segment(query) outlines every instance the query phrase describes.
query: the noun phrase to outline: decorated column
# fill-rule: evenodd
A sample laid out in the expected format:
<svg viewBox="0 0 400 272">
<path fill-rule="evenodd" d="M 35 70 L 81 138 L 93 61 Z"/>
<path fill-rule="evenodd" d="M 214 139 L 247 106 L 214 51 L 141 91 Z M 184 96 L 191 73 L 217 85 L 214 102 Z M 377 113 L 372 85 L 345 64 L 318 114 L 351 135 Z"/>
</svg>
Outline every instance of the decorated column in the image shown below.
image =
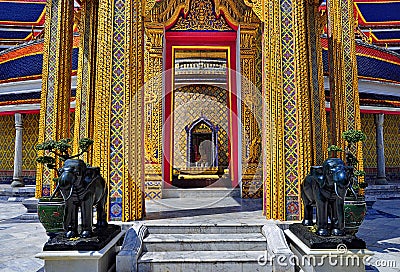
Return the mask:
<svg viewBox="0 0 400 272">
<path fill-rule="evenodd" d="M 310 109 L 309 75 L 308 44 L 306 34 L 306 28 L 305 1 L 285 0 L 263 1 L 262 11 L 264 23 L 263 40 L 263 60 L 264 64 L 263 71 L 263 132 L 262 136 L 263 154 L 264 204 L 264 214 L 269 218 L 284 220 L 299 220 L 301 216 L 300 184 L 309 170 L 311 164 Z"/>
<path fill-rule="evenodd" d="M 81 19 L 79 27 L 80 37 L 77 79 L 76 102 L 74 132 L 74 154 L 78 153 L 79 144 L 79 140 L 83 138 L 93 138 L 94 107 L 95 87 L 96 53 L 96 39 L 97 23 L 98 1 L 82 1 L 81 10 Z M 89 152 L 84 154 L 84 160 L 91 164 L 91 149 Z"/>
<path fill-rule="evenodd" d="M 377 165 L 377 173 L 376 184 L 381 185 L 389 184 L 387 183 L 385 172 L 385 162 L 384 141 L 383 125 L 384 121 L 384 114 L 375 114 L 376 136 L 376 143 Z"/>
<path fill-rule="evenodd" d="M 97 69 L 96 80 L 94 146 L 93 165 L 101 167 L 101 173 L 108 182 L 109 190 L 108 212 L 110 220 L 118 220 L 127 221 L 141 219 L 144 214 L 144 201 L 142 188 L 144 180 L 143 115 L 143 43 L 143 26 L 142 1 L 122 0 L 100 0 L 99 5 L 98 32 L 96 64 Z"/>
<path fill-rule="evenodd" d="M 70 126 L 69 125 L 69 113 L 71 90 L 72 52 L 73 42 L 73 24 L 74 0 L 48 0 L 46 7 L 46 13 L 45 36 L 43 55 L 42 85 L 40 118 L 38 142 L 52 140 L 56 140 L 69 137 Z M 40 163 L 37 168 L 36 183 L 36 197 L 46 196 L 50 195 L 50 191 L 55 188 L 54 183 L 52 180 L 55 175 L 54 171 L 51 172 Z M 39 156 L 43 155 L 42 151 Z"/>
<path fill-rule="evenodd" d="M 342 134 L 344 131 L 352 129 L 361 130 L 361 123 L 359 106 L 359 102 L 356 53 L 355 36 L 355 23 L 353 5 L 353 0 L 327 0 L 328 18 L 328 40 L 329 62 L 331 117 L 331 123 L 332 143 L 342 148 L 346 147 Z M 359 169 L 362 169 L 362 143 L 356 144 L 356 152 L 359 163 Z"/>
<path fill-rule="evenodd" d="M 13 182 L 11 183 L 11 187 L 23 187 L 24 185 L 22 178 L 22 160 L 23 138 L 23 126 L 22 115 L 19 113 L 15 113 L 15 144 L 14 163 Z"/>
<path fill-rule="evenodd" d="M 328 142 L 326 116 L 325 103 L 325 96 L 324 81 L 323 68 L 322 53 L 321 36 L 323 28 L 323 24 L 324 18 L 319 11 L 320 0 L 307 1 L 306 9 L 307 15 L 307 29 L 306 27 L 308 42 L 308 52 L 310 68 L 310 80 L 311 114 L 312 122 L 313 126 L 311 126 L 312 146 L 312 165 L 322 165 L 323 161 L 327 158 L 327 152 Z"/>
</svg>

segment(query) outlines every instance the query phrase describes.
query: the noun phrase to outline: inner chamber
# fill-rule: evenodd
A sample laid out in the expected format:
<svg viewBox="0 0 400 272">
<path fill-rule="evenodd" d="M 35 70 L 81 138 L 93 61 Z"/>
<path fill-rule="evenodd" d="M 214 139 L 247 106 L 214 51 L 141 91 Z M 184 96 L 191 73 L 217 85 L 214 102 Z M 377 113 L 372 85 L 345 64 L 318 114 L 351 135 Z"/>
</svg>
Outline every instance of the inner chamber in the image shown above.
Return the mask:
<svg viewBox="0 0 400 272">
<path fill-rule="evenodd" d="M 231 187 L 231 182 L 229 176 L 229 158 L 230 160 L 228 133 L 229 129 L 228 118 L 228 100 L 229 96 L 228 85 L 228 53 L 226 49 L 201 49 L 174 49 L 174 63 L 173 121 L 174 144 L 173 149 L 173 174 L 172 185 L 182 188 L 206 187 L 212 185 L 216 187 Z"/>
</svg>

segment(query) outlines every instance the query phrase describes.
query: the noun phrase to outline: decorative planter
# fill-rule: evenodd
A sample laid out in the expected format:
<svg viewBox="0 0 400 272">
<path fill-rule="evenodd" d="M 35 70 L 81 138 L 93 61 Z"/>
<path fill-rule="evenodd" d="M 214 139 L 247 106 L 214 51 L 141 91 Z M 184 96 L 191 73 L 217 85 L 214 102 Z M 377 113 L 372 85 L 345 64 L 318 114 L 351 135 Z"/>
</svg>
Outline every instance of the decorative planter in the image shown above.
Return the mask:
<svg viewBox="0 0 400 272">
<path fill-rule="evenodd" d="M 64 231 L 63 224 L 64 212 L 65 204 L 63 198 L 53 198 L 51 201 L 49 197 L 44 197 L 39 199 L 38 206 L 38 212 L 39 220 L 42 224 L 46 230 L 47 235 L 51 237 L 55 236 L 58 233 Z"/>
<path fill-rule="evenodd" d="M 345 200 L 344 207 L 345 215 L 344 213 L 345 219 L 345 229 L 346 233 L 354 235 L 357 233 L 359 227 L 362 223 L 365 217 L 367 208 L 364 198 L 359 197 L 357 200 L 354 198 L 346 198 Z"/>
</svg>

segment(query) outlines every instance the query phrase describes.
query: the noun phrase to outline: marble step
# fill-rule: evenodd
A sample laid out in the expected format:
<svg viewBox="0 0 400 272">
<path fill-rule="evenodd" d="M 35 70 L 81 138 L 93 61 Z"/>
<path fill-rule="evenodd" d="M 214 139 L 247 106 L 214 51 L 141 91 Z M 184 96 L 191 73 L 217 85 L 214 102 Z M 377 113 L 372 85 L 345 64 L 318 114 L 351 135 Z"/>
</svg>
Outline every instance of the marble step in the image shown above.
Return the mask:
<svg viewBox="0 0 400 272">
<path fill-rule="evenodd" d="M 266 254 L 265 251 L 170 251 L 168 252 L 144 252 L 138 261 L 138 271 L 145 272 L 151 271 L 156 272 L 160 271 L 167 272 L 165 271 L 176 272 L 203 271 L 218 272 L 223 271 L 236 272 L 249 271 L 253 272 L 260 271 L 272 271 L 272 266 L 268 262 L 264 267 L 257 262 L 259 258 L 263 259 Z"/>
<path fill-rule="evenodd" d="M 230 234 L 223 234 L 149 234 L 144 240 L 144 250 L 149 252 L 172 251 L 223 251 L 227 250 L 236 251 L 259 251 L 266 250 L 266 238 L 260 233 L 252 233 Z"/>
<path fill-rule="evenodd" d="M 240 197 L 240 189 L 236 188 L 235 189 L 229 188 L 191 188 L 183 189 L 178 188 L 174 189 L 164 189 L 162 192 L 162 197 L 165 198 L 208 198 L 212 197 L 212 198 L 235 197 Z"/>
<path fill-rule="evenodd" d="M 251 233 L 261 233 L 262 224 L 214 224 L 210 223 L 206 224 L 183 224 L 179 223 L 175 224 L 161 224 L 146 222 L 146 226 L 150 234 L 162 234 L 166 233 L 171 234 L 220 234 L 228 233 L 232 234 Z"/>
<path fill-rule="evenodd" d="M 372 185 L 368 186 L 365 190 L 365 193 L 366 199 L 371 199 L 371 198 L 375 200 L 378 199 L 396 199 L 400 198 L 400 184 L 391 184 L 389 185 Z"/>
</svg>

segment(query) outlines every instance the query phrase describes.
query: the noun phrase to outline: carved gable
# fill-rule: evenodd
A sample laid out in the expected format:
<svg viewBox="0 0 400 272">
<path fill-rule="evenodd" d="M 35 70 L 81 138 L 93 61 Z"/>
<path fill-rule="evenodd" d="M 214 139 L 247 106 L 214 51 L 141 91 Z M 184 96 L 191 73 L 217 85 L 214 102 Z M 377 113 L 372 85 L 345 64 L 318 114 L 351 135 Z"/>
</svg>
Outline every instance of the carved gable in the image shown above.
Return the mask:
<svg viewBox="0 0 400 272">
<path fill-rule="evenodd" d="M 193 0 L 190 2 L 190 6 L 188 14 L 185 17 L 182 13 L 178 19 L 175 25 L 170 29 L 176 31 L 185 31 L 189 30 L 200 31 L 229 31 L 233 29 L 230 27 L 222 16 L 217 17 L 213 4 L 211 0 Z"/>
</svg>

